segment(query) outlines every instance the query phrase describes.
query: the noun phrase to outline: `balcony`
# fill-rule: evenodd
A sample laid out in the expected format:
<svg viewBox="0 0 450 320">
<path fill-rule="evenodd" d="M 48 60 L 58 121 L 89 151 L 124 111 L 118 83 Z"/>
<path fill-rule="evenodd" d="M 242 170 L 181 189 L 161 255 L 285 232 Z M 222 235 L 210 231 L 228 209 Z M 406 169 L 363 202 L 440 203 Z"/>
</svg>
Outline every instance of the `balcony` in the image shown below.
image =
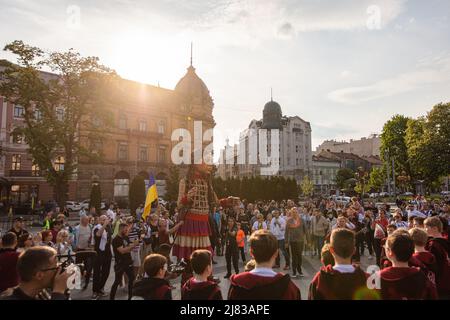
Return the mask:
<svg viewBox="0 0 450 320">
<path fill-rule="evenodd" d="M 41 177 L 41 172 L 38 172 L 30 170 L 10 170 L 9 172 L 9 176 L 12 177 Z"/>
<path fill-rule="evenodd" d="M 144 131 L 136 129 L 128 129 L 127 132 L 129 135 L 145 137 L 152 138 L 161 138 L 165 135 L 156 131 Z"/>
</svg>

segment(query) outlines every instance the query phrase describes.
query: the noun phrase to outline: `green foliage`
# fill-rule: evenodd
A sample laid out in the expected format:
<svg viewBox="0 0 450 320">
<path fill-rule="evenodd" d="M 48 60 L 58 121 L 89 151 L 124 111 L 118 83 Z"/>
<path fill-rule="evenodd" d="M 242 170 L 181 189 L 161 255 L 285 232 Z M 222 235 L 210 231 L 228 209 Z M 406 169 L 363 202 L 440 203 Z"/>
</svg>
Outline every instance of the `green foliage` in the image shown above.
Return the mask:
<svg viewBox="0 0 450 320">
<path fill-rule="evenodd" d="M 137 175 L 132 181 L 129 190 L 129 205 L 131 214 L 134 215 L 136 210 L 139 206 L 140 204 L 144 204 L 146 196 L 145 191 L 145 181 L 143 177 L 139 175 Z"/>
<path fill-rule="evenodd" d="M 396 115 L 384 124 L 381 136 L 381 140 L 380 153 L 385 166 L 390 168 L 393 158 L 394 160 L 394 165 L 396 174 L 405 171 L 407 175 L 411 175 L 410 164 L 409 166 L 407 148 L 405 139 L 406 135 L 407 126 L 409 118 L 402 115 Z M 391 167 L 390 171 L 392 171 Z"/>
<path fill-rule="evenodd" d="M 382 167 L 374 167 L 370 173 L 368 185 L 369 185 L 369 189 L 371 188 L 375 190 L 376 191 L 381 191 L 382 188 L 385 183 L 385 172 L 384 172 Z"/>
<path fill-rule="evenodd" d="M 300 187 L 303 195 L 308 197 L 312 195 L 314 189 L 314 185 L 313 183 L 308 176 L 304 176 L 300 184 Z"/>
<path fill-rule="evenodd" d="M 355 174 L 351 169 L 347 168 L 342 168 L 338 170 L 336 174 L 336 184 L 339 189 L 344 189 L 348 187 L 349 185 L 349 179 L 351 179 L 355 177 Z"/>
<path fill-rule="evenodd" d="M 100 185 L 98 183 L 94 183 L 91 189 L 90 197 L 89 208 L 95 207 L 97 215 L 100 215 L 101 213 L 101 200 L 102 198 Z"/>
<path fill-rule="evenodd" d="M 111 85 L 116 78 L 114 72 L 100 64 L 97 57 L 82 57 L 72 50 L 65 52 L 45 52 L 39 48 L 27 45 L 20 41 L 15 41 L 5 46 L 4 50 L 16 56 L 18 64 L 12 64 L 3 60 L 0 64 L 3 68 L 0 72 L 0 95 L 4 96 L 7 101 L 24 107 L 23 126 L 16 128 L 13 135 L 22 135 L 25 139 L 34 163 L 38 165 L 42 173 L 53 187 L 55 192 L 56 200 L 60 206 L 64 204 L 67 196 L 69 180 L 76 170 L 81 157 L 89 158 L 95 154 L 87 146 L 92 135 L 101 140 L 102 134 L 110 122 L 110 112 L 105 111 L 106 106 L 112 105 L 108 99 L 111 94 Z M 62 157 L 65 161 L 63 170 L 56 169 L 54 163 L 57 157 Z M 41 73 L 43 69 L 52 71 L 54 75 Z M 92 119 L 98 119 L 103 125 L 94 124 Z"/>
<path fill-rule="evenodd" d="M 178 197 L 179 187 L 180 176 L 179 167 L 174 165 L 173 165 L 169 167 L 169 176 L 167 182 L 165 198 L 165 200 L 170 201 L 176 201 Z"/>
</svg>

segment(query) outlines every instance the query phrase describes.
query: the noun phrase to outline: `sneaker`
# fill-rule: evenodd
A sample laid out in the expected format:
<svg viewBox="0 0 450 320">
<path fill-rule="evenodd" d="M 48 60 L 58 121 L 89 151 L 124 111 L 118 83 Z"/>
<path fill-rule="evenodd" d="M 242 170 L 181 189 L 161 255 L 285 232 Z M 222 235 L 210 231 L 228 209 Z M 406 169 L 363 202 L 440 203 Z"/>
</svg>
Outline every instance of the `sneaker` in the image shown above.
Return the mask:
<svg viewBox="0 0 450 320">
<path fill-rule="evenodd" d="M 224 277 L 226 279 L 230 278 L 231 276 L 232 275 L 227 273 Z"/>
<path fill-rule="evenodd" d="M 98 296 L 100 297 L 104 297 L 109 295 L 102 290 L 98 292 Z"/>
<path fill-rule="evenodd" d="M 298 275 L 300 277 L 304 277 L 304 275 L 301 271 Z"/>
<path fill-rule="evenodd" d="M 293 274 L 292 273 L 291 278 L 297 279 L 298 278 L 297 274 Z"/>
<path fill-rule="evenodd" d="M 92 296 L 92 300 L 98 300 L 99 297 L 97 293 L 94 293 Z"/>
</svg>

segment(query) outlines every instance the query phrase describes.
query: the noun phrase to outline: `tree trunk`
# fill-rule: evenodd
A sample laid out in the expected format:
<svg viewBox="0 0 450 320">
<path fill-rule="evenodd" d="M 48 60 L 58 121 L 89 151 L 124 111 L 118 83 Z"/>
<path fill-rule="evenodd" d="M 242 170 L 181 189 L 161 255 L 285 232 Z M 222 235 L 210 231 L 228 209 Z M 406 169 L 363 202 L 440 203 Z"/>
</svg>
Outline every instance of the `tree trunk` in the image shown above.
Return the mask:
<svg viewBox="0 0 450 320">
<path fill-rule="evenodd" d="M 62 211 L 65 206 L 67 198 L 68 188 L 68 182 L 63 180 L 58 179 L 53 187 L 54 191 L 55 200 L 59 207 L 61 211 Z"/>
</svg>

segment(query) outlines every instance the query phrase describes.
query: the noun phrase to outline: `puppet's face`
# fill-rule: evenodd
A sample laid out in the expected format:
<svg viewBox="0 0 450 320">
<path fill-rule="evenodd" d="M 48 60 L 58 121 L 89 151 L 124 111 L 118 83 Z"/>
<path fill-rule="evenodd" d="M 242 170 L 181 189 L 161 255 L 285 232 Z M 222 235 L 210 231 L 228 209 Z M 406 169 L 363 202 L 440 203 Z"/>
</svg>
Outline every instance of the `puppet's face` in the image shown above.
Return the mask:
<svg viewBox="0 0 450 320">
<path fill-rule="evenodd" d="M 212 169 L 212 166 L 205 163 L 201 163 L 203 164 L 195 164 L 195 170 L 200 173 L 206 175 L 206 174 L 210 174 Z"/>
</svg>

